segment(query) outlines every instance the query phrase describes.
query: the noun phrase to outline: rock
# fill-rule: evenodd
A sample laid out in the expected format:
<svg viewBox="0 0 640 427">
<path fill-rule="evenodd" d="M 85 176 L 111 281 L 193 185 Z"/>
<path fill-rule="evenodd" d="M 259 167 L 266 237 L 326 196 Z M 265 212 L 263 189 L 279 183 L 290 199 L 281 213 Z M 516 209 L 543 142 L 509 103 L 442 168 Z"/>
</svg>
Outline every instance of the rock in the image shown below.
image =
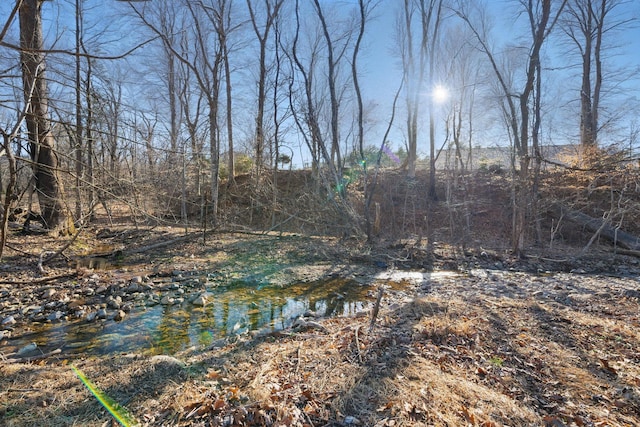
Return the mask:
<svg viewBox="0 0 640 427">
<path fill-rule="evenodd" d="M 226 339 L 217 339 L 210 344 L 208 348 L 211 349 L 221 348 L 225 347 L 228 343 Z"/>
<path fill-rule="evenodd" d="M 136 292 L 129 297 L 135 301 L 139 301 L 144 300 L 146 296 L 145 293 L 141 292 Z"/>
<path fill-rule="evenodd" d="M 314 318 L 319 317 L 318 313 L 308 309 L 304 312 L 303 317 L 309 317 Z"/>
<path fill-rule="evenodd" d="M 87 322 L 92 322 L 96 320 L 97 316 L 97 312 L 94 311 L 87 314 L 86 318 Z"/>
<path fill-rule="evenodd" d="M 25 315 L 32 315 L 37 314 L 43 311 L 44 307 L 36 305 L 30 305 L 22 310 L 22 314 Z"/>
<path fill-rule="evenodd" d="M 207 302 L 207 298 L 206 295 L 199 295 L 191 301 L 192 304 L 196 306 L 205 306 Z"/>
<path fill-rule="evenodd" d="M 67 307 L 71 310 L 76 309 L 86 304 L 86 301 L 82 299 L 77 299 L 69 303 Z"/>
<path fill-rule="evenodd" d="M 292 326 L 293 330 L 300 331 L 312 329 L 317 329 L 326 333 L 327 329 L 323 325 L 317 322 L 313 321 L 308 321 L 301 317 L 299 317 Z"/>
<path fill-rule="evenodd" d="M 2 326 L 5 327 L 11 326 L 17 323 L 15 317 L 10 315 L 4 318 L 1 323 Z"/>
<path fill-rule="evenodd" d="M 115 321 L 122 321 L 126 316 L 126 315 L 125 311 L 121 310 L 118 310 L 115 315 L 114 318 Z"/>
<path fill-rule="evenodd" d="M 172 297 L 168 296 L 164 296 L 160 301 L 160 304 L 165 305 L 172 305 L 175 303 L 175 299 Z"/>
<path fill-rule="evenodd" d="M 138 283 L 137 282 L 133 282 L 124 290 L 128 293 L 134 293 L 139 291 L 140 289 L 140 287 Z"/>
<path fill-rule="evenodd" d="M 622 296 L 626 298 L 636 299 L 640 299 L 640 291 L 633 289 L 628 289 L 624 291 L 623 290 Z"/>
<path fill-rule="evenodd" d="M 38 347 L 36 343 L 31 343 L 27 345 L 18 350 L 16 354 L 19 356 L 23 356 L 33 352 L 38 349 Z"/>
<path fill-rule="evenodd" d="M 88 288 L 84 290 L 84 294 L 87 296 L 91 296 L 95 294 L 96 292 L 96 290 L 92 288 Z"/>
<path fill-rule="evenodd" d="M 61 311 L 57 311 L 52 313 L 47 316 L 47 320 L 51 322 L 57 322 L 61 320 L 64 316 L 64 313 Z"/>
<path fill-rule="evenodd" d="M 119 296 L 114 297 L 110 297 L 107 301 L 107 307 L 117 310 L 121 308 L 122 302 L 122 298 Z"/>
<path fill-rule="evenodd" d="M 11 332 L 9 331 L 0 331 L 0 341 L 1 341 L 6 338 L 10 338 L 11 336 Z"/>
<path fill-rule="evenodd" d="M 140 290 L 144 292 L 152 290 L 155 284 L 151 281 L 147 282 L 146 282 L 140 285 Z"/>
<path fill-rule="evenodd" d="M 102 294 L 106 293 L 108 289 L 107 286 L 103 285 L 100 285 L 95 291 L 96 294 Z"/>
<path fill-rule="evenodd" d="M 107 313 L 106 309 L 102 308 L 97 311 L 96 316 L 99 319 L 106 319 L 107 317 Z"/>
<path fill-rule="evenodd" d="M 165 355 L 157 355 L 151 357 L 150 361 L 155 364 L 160 365 L 164 365 L 166 367 L 177 368 L 183 368 L 187 365 L 185 363 L 174 357 Z"/>
<path fill-rule="evenodd" d="M 142 276 L 135 276 L 130 279 L 131 284 L 139 284 L 143 282 L 143 280 Z"/>
<path fill-rule="evenodd" d="M 49 288 L 45 290 L 42 295 L 43 298 L 48 299 L 55 295 L 57 291 L 56 290 L 52 288 Z"/>
<path fill-rule="evenodd" d="M 344 424 L 349 425 L 357 425 L 361 424 L 361 421 L 355 417 L 351 416 L 346 416 L 344 420 Z"/>
<path fill-rule="evenodd" d="M 48 319 L 47 318 L 44 314 L 39 314 L 37 315 L 32 315 L 28 318 L 32 321 L 35 322 L 44 322 Z"/>
</svg>

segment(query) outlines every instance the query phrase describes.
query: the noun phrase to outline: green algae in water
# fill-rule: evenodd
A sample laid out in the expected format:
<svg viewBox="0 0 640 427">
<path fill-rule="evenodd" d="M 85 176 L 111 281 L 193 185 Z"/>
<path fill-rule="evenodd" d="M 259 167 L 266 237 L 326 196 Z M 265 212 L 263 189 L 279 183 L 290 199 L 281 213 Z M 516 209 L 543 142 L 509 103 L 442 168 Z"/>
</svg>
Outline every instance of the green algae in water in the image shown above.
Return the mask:
<svg viewBox="0 0 640 427">
<path fill-rule="evenodd" d="M 91 323 L 85 321 L 67 322 L 34 326 L 32 331 L 8 342 L 16 350 L 34 341 L 43 352 L 61 348 L 66 355 L 104 355 L 121 353 L 172 354 L 193 346 L 205 347 L 222 338 L 257 330 L 271 331 L 280 330 L 290 326 L 297 317 L 310 310 L 324 317 L 343 315 L 352 315 L 364 309 L 367 304 L 367 294 L 370 288 L 347 279 L 333 279 L 324 281 L 295 284 L 283 287 L 254 282 L 250 286 L 245 282 L 233 281 L 229 284 L 208 289 L 209 301 L 204 307 L 198 307 L 186 302 L 180 305 L 168 306 L 159 305 L 133 311 L 121 322 L 99 320 Z"/>
</svg>

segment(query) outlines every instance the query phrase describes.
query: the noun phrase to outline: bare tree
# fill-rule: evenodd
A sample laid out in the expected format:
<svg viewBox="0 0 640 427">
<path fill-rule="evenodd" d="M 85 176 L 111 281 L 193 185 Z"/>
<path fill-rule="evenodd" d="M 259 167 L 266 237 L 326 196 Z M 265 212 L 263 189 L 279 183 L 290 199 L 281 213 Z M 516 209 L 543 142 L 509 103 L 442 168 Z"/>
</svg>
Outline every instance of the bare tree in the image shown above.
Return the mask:
<svg viewBox="0 0 640 427">
<path fill-rule="evenodd" d="M 340 177 L 337 169 L 327 148 L 324 135 L 321 129 L 320 120 L 319 106 L 315 97 L 314 88 L 317 83 L 315 76 L 319 56 L 320 46 L 319 37 L 313 40 L 307 54 L 309 62 L 303 62 L 301 43 L 301 23 L 299 0 L 296 0 L 295 9 L 295 26 L 294 35 L 290 51 L 292 60 L 296 75 L 301 81 L 302 88 L 301 103 L 299 107 L 294 104 L 295 91 L 293 87 L 294 78 L 291 79 L 290 96 L 290 102 L 295 121 L 313 156 L 313 167 L 317 172 L 320 159 L 324 160 L 335 185 L 340 184 Z M 299 110 L 303 112 L 304 118 L 301 118 Z"/>
<path fill-rule="evenodd" d="M 433 93 L 435 86 L 435 68 L 438 42 L 442 16 L 443 1 L 439 0 L 435 1 L 431 0 L 428 5 L 422 0 L 420 3 L 420 9 L 423 35 L 421 49 L 426 50 L 429 63 L 428 86 Z M 436 187 L 436 155 L 434 95 L 429 96 L 429 138 L 430 160 L 428 196 L 430 200 L 437 200 Z M 433 24 L 429 23 L 433 20 Z"/>
<path fill-rule="evenodd" d="M 48 109 L 48 99 L 47 82 L 45 74 L 45 62 L 41 12 L 42 0 L 21 0 L 19 10 L 21 61 L 25 103 L 27 107 L 26 121 L 31 155 L 34 166 L 35 183 L 42 217 L 48 229 L 64 234 L 73 232 L 73 224 L 69 221 L 69 213 L 65 206 L 63 199 L 64 192 L 62 184 L 58 174 L 58 158 L 56 152 L 56 142 L 52 132 L 52 127 Z"/>
<path fill-rule="evenodd" d="M 323 35 L 326 43 L 327 67 L 327 82 L 329 90 L 330 100 L 330 127 L 331 149 L 331 160 L 337 170 L 337 175 L 342 175 L 342 159 L 340 147 L 339 118 L 340 104 L 338 95 L 337 80 L 337 69 L 347 45 L 345 41 L 342 47 L 336 46 L 336 42 L 329 31 L 325 14 L 318 0 L 313 0 L 314 2 L 316 13 L 320 21 Z M 337 188 L 342 189 L 340 183 Z M 346 39 L 348 36 L 342 36 Z"/>
<path fill-rule="evenodd" d="M 407 111 L 406 117 L 408 154 L 407 161 L 407 174 L 410 178 L 415 177 L 418 139 L 418 126 L 420 114 L 420 107 L 423 101 L 425 84 L 428 92 L 432 91 L 429 85 L 433 84 L 433 72 L 435 61 L 435 50 L 440 23 L 443 0 L 404 0 L 397 26 L 403 74 L 405 83 L 405 99 Z M 429 102 L 430 120 L 429 133 L 431 159 L 435 159 L 435 138 L 433 118 L 433 104 L 431 98 Z M 435 189 L 435 164 L 431 164 L 434 175 L 431 180 Z M 428 193 L 433 196 L 431 188 Z"/>
<path fill-rule="evenodd" d="M 185 2 L 190 18 L 190 50 L 186 52 L 174 45 L 169 37 L 146 15 L 144 10 L 131 5 L 132 9 L 145 25 L 161 38 L 164 44 L 172 53 L 193 75 L 201 92 L 204 96 L 208 107 L 208 132 L 210 148 L 211 180 L 211 212 L 213 224 L 217 223 L 219 189 L 220 146 L 219 109 L 221 74 L 221 68 L 223 61 L 223 50 L 218 42 L 218 38 L 212 39 L 209 35 L 216 30 L 207 26 L 213 14 L 218 13 L 217 4 L 205 5 L 201 0 L 195 4 Z"/>
<path fill-rule="evenodd" d="M 358 27 L 356 39 L 352 54 L 351 67 L 351 71 L 354 89 L 356 96 L 357 120 L 357 127 L 356 142 L 360 157 L 361 166 L 364 173 L 364 194 L 368 195 L 368 186 L 369 182 L 368 175 L 368 167 L 364 152 L 364 109 L 359 79 L 358 59 L 368 17 L 375 5 L 372 1 L 358 0 Z M 372 228 L 370 210 L 368 204 L 365 203 L 364 210 L 365 226 L 365 230 L 368 240 L 372 240 Z"/>
<path fill-rule="evenodd" d="M 620 31 L 634 20 L 630 17 L 615 16 L 617 9 L 629 2 L 625 0 L 568 0 L 563 29 L 568 38 L 578 51 L 581 61 L 580 112 L 580 142 L 582 147 L 589 148 L 597 147 L 598 139 L 601 99 L 604 74 L 603 62 L 604 58 L 603 44 L 605 35 L 613 35 L 615 31 Z"/>
<path fill-rule="evenodd" d="M 407 134 L 407 175 L 411 178 L 415 177 L 415 171 L 417 158 L 418 120 L 420 101 L 420 95 L 425 72 L 425 59 L 423 50 L 415 51 L 416 37 L 414 33 L 414 21 L 416 12 L 416 8 L 414 4 L 411 0 L 404 0 L 403 7 L 397 23 L 397 27 L 399 34 L 400 51 L 401 55 L 403 75 L 403 79 L 405 82 L 405 99 L 407 114 L 406 120 Z"/>
<path fill-rule="evenodd" d="M 531 38 L 525 67 L 522 78 L 523 86 L 519 91 L 510 85 L 506 70 L 502 70 L 497 56 L 490 46 L 485 29 L 480 26 L 487 23 L 483 20 L 478 24 L 473 22 L 468 9 L 465 4 L 459 4 L 456 13 L 469 27 L 478 41 L 479 48 L 486 54 L 502 94 L 502 105 L 508 121 L 508 130 L 512 138 L 517 165 L 514 164 L 514 191 L 512 223 L 512 248 L 514 253 L 522 255 L 524 250 L 527 224 L 527 214 L 531 199 L 530 172 L 531 153 L 530 148 L 531 131 L 530 129 L 532 108 L 541 107 L 532 102 L 536 80 L 539 76 L 540 52 L 545 41 L 561 13 L 566 1 L 561 2 L 552 14 L 552 0 L 520 0 L 523 11 L 529 22 Z M 540 128 L 536 125 L 534 131 Z"/>
<path fill-rule="evenodd" d="M 255 123 L 255 159 L 256 177 L 259 178 L 264 156 L 264 124 L 265 106 L 267 102 L 266 96 L 267 86 L 267 53 L 269 34 L 274 25 L 284 0 L 263 0 L 264 23 L 262 25 L 258 23 L 256 12 L 252 4 L 253 0 L 247 0 L 247 5 L 251 19 L 251 23 L 259 43 L 258 78 L 257 109 Z"/>
<path fill-rule="evenodd" d="M 216 5 L 206 6 L 201 3 L 201 7 L 206 11 L 206 14 L 216 33 L 221 54 L 222 70 L 224 72 L 226 111 L 226 123 L 228 150 L 228 183 L 231 184 L 235 181 L 235 164 L 233 131 L 232 82 L 230 63 L 230 43 L 229 39 L 232 33 L 239 28 L 241 24 L 233 25 L 231 16 L 232 0 L 218 0 Z"/>
</svg>

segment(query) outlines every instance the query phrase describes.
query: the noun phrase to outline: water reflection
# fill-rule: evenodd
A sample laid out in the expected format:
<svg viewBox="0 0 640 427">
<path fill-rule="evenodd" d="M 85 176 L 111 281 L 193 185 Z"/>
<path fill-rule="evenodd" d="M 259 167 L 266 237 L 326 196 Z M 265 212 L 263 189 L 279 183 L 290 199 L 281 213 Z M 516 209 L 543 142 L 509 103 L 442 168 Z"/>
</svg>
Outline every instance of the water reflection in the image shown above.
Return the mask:
<svg viewBox="0 0 640 427">
<path fill-rule="evenodd" d="M 209 303 L 202 308 L 186 303 L 176 306 L 154 306 L 131 313 L 121 322 L 108 321 L 89 323 L 84 321 L 34 326 L 33 331 L 16 339 L 10 340 L 8 345 L 0 349 L 4 353 L 14 351 L 34 341 L 43 352 L 61 348 L 65 354 L 100 355 L 131 352 L 143 352 L 151 354 L 171 354 L 192 346 L 206 346 L 221 338 L 254 330 L 274 331 L 288 327 L 298 316 L 310 310 L 321 316 L 351 315 L 363 309 L 366 304 L 368 288 L 349 280 L 334 279 L 327 281 L 308 283 L 300 283 L 285 287 L 238 282 L 209 289 Z"/>
</svg>

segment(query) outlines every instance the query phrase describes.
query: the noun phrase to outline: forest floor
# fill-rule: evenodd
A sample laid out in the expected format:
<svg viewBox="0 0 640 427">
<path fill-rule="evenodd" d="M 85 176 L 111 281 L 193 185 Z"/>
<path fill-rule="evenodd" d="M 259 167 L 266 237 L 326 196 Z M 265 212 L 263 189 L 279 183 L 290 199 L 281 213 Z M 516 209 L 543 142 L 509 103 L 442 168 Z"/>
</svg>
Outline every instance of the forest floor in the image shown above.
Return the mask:
<svg viewBox="0 0 640 427">
<path fill-rule="evenodd" d="M 220 232 L 187 234 L 179 228 L 114 226 L 108 229 L 86 229 L 57 259 L 38 267 L 41 252 L 61 249 L 63 242 L 45 236 L 25 235 L 13 230 L 0 270 L 0 426 L 98 426 L 121 425 L 177 426 L 640 426 L 640 264 L 637 257 L 619 255 L 595 242 L 584 254 L 581 247 L 555 245 L 552 251 L 529 250 L 525 258 L 515 258 L 507 251 L 479 247 L 463 249 L 442 243 L 429 244 L 423 239 L 396 239 L 370 246 L 361 241 L 287 233 Z M 310 315 L 281 330 L 245 333 L 205 346 L 196 346 L 171 354 L 121 353 L 104 356 L 71 356 L 64 351 L 45 354 L 16 350 L 11 343 L 32 328 L 29 311 L 40 306 L 40 321 L 65 321 L 81 303 L 105 307 L 104 301 L 84 301 L 86 296 L 98 297 L 95 288 L 103 284 L 106 290 L 131 286 L 143 275 L 152 279 L 166 273 L 198 270 L 242 271 L 259 261 L 283 268 L 270 269 L 271 278 L 284 287 L 295 282 L 334 277 L 354 278 L 370 291 L 365 309 L 349 316 L 318 318 Z M 116 268 L 97 268 L 102 256 L 119 260 Z M 151 286 L 144 292 L 161 294 L 167 290 Z M 375 308 L 379 288 L 384 291 L 377 314 Z"/>
<path fill-rule="evenodd" d="M 153 266 L 185 269 L 223 251 L 250 249 L 280 262 L 298 259 L 300 264 L 286 273 L 296 279 L 351 274 L 371 278 L 372 295 L 367 310 L 350 317 L 311 319 L 293 328 L 262 335 L 245 334 L 207 348 L 191 348 L 174 355 L 115 354 L 108 357 L 70 358 L 63 353 L 26 360 L 1 352 L 11 337 L 0 344 L 0 424 L 10 426 L 109 426 L 113 418 L 78 377 L 75 367 L 107 397 L 122 405 L 119 416 L 127 426 L 126 417 L 142 425 L 268 425 L 311 426 L 334 425 L 390 426 L 394 425 L 479 426 L 634 426 L 640 418 L 640 268 L 636 259 L 592 251 L 575 265 L 532 257 L 522 260 L 486 253 L 467 253 L 462 259 L 442 246 L 429 253 L 416 241 L 364 252 L 357 244 L 336 239 L 277 235 L 219 234 L 205 243 L 197 239 L 139 254 L 118 271 L 93 271 L 107 282 L 116 274 L 132 276 Z M 67 268 L 63 263 L 47 267 L 45 278 L 71 273 L 73 277 L 29 284 L 37 258 L 22 257 L 22 266 L 3 265 L 3 307 L 9 307 L 9 296 L 26 300 L 54 286 L 58 296 L 73 292 L 87 273 L 82 267 Z M 181 235 L 180 230 L 157 229 L 140 232 L 137 238 L 153 236 L 167 242 Z M 386 286 L 373 329 L 369 329 L 377 288 Z M 20 250 L 42 248 L 42 237 L 25 236 Z M 396 271 L 399 284 L 388 286 L 393 277 L 379 274 Z M 17 336 L 29 326 L 18 322 L 12 332 Z M 424 271 L 422 276 L 403 275 L 402 271 Z M 85 238 L 82 244 L 100 245 Z M 420 267 L 429 259 L 429 270 Z"/>
</svg>

